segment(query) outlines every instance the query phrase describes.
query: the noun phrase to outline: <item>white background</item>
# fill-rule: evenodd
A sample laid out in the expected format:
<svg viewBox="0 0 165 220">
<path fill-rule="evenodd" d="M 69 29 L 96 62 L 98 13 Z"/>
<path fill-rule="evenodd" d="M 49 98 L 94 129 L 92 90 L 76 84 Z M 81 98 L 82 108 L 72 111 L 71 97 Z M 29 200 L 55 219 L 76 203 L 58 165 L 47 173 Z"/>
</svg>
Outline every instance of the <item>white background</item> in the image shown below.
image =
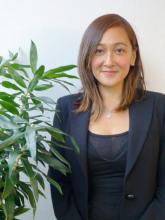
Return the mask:
<svg viewBox="0 0 165 220">
<path fill-rule="evenodd" d="M 133 26 L 137 34 L 140 46 L 144 67 L 146 80 L 148 89 L 158 91 L 165 93 L 165 8 L 165 0 L 78 0 L 0 0 L 0 55 L 7 57 L 8 55 L 8 50 L 15 52 L 20 48 L 21 55 L 25 61 L 28 59 L 30 40 L 33 40 L 37 45 L 39 56 L 39 64 L 45 65 L 47 69 L 63 65 L 76 64 L 79 46 L 82 35 L 89 23 L 98 16 L 108 13 L 117 13 L 125 17 Z M 42 199 L 39 201 L 39 205 L 35 220 L 55 220 L 52 208 L 50 197 L 49 186 L 47 185 L 46 193 L 47 199 Z M 65 90 L 57 87 L 55 92 L 48 94 L 54 99 L 67 93 Z M 32 215 L 30 212 L 21 218 L 21 220 L 33 220 Z M 71 92 L 76 92 L 80 86 L 79 82 L 75 80 L 76 88 L 72 89 Z M 77 74 L 75 69 L 73 73 Z"/>
</svg>

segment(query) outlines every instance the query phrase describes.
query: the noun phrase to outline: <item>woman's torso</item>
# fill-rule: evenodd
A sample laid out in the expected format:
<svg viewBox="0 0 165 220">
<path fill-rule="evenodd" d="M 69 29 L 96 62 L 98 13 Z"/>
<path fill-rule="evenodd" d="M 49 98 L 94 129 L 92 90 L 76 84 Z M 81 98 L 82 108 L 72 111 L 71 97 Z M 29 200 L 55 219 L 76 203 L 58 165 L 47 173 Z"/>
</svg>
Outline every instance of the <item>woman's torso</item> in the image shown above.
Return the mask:
<svg viewBox="0 0 165 220">
<path fill-rule="evenodd" d="M 88 137 L 88 164 L 89 172 L 88 170 L 89 178 L 89 194 L 88 198 L 89 202 L 89 220 L 118 220 L 119 208 L 123 192 L 123 184 L 126 164 L 126 160 L 128 141 L 128 131 L 117 135 L 100 135 L 89 132 Z"/>
<path fill-rule="evenodd" d="M 89 179 L 89 202 L 88 206 L 89 212 L 89 220 L 118 220 L 119 216 L 119 211 L 120 201 L 122 196 L 123 190 L 123 184 L 126 164 L 126 160 L 128 141 L 129 119 L 129 113 L 127 109 L 125 112 L 120 112 L 113 115 L 110 119 L 104 115 L 97 120 L 93 121 L 91 119 L 89 124 L 88 143 L 88 157 Z"/>
</svg>

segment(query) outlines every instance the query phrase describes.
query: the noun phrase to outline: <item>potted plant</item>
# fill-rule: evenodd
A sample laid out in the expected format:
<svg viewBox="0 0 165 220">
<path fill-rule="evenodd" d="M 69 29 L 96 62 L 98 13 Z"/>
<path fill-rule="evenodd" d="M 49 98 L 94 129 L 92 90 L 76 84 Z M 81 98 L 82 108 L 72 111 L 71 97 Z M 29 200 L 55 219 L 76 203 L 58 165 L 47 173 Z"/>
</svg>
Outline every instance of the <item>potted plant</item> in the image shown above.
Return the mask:
<svg viewBox="0 0 165 220">
<path fill-rule="evenodd" d="M 70 78 L 78 78 L 65 72 L 75 68 L 75 65 L 64 66 L 48 70 L 47 71 L 43 65 L 37 67 L 37 58 L 38 60 L 37 49 L 35 44 L 32 40 L 30 50 L 30 61 L 28 65 L 18 63 L 17 59 L 18 53 L 14 54 L 10 53 L 10 57 L 7 61 L 0 57 L 0 75 L 1 79 L 0 100 L 0 220 L 18 220 L 18 216 L 29 210 L 25 204 L 26 199 L 33 210 L 33 218 L 35 215 L 39 195 L 44 196 L 45 180 L 46 180 L 55 186 L 62 193 L 60 186 L 56 181 L 47 176 L 47 173 L 42 170 L 40 166 L 51 166 L 66 175 L 70 170 L 68 162 L 59 154 L 58 149 L 53 147 L 50 136 L 61 143 L 59 147 L 65 144 L 64 138 L 66 134 L 56 128 L 52 127 L 51 123 L 49 122 L 45 113 L 55 111 L 55 101 L 49 97 L 44 96 L 46 90 L 51 90 L 57 82 L 68 89 L 68 85 L 73 85 L 72 83 L 62 80 L 63 77 Z M 78 148 L 72 137 L 70 137 L 73 142 L 74 150 L 78 151 Z"/>
</svg>

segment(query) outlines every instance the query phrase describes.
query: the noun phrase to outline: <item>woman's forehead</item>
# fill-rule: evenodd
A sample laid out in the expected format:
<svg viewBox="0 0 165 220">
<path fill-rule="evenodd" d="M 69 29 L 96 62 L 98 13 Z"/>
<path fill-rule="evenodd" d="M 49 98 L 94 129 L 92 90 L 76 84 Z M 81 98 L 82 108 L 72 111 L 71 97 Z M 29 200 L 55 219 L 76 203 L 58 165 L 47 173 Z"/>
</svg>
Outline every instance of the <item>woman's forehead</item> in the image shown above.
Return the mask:
<svg viewBox="0 0 165 220">
<path fill-rule="evenodd" d="M 101 39 L 99 43 L 99 45 L 110 44 L 120 44 L 127 45 L 131 44 L 127 33 L 125 29 L 122 27 L 113 27 L 108 29 L 103 33 L 103 34 Z"/>
</svg>

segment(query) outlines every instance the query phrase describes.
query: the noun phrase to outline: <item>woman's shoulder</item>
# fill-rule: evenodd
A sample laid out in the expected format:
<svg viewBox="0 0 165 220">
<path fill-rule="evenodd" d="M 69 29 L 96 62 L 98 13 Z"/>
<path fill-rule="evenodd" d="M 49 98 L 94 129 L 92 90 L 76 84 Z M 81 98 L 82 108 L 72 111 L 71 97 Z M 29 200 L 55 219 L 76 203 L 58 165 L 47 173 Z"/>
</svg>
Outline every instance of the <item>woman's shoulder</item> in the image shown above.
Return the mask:
<svg viewBox="0 0 165 220">
<path fill-rule="evenodd" d="M 150 100 L 148 99 L 152 100 L 153 105 L 154 103 L 155 109 L 159 109 L 159 110 L 163 111 L 164 115 L 165 113 L 165 94 L 164 94 L 160 92 L 150 91 L 146 91 L 146 99 Z"/>
<path fill-rule="evenodd" d="M 156 100 L 159 101 L 165 102 L 165 94 L 160 92 L 152 91 L 147 90 L 146 93 L 146 98 L 151 98 Z"/>
<path fill-rule="evenodd" d="M 57 101 L 57 103 L 58 103 L 63 106 L 66 107 L 73 108 L 74 104 L 80 100 L 82 99 L 83 93 L 74 93 L 76 94 L 71 94 L 60 97 Z"/>
</svg>

